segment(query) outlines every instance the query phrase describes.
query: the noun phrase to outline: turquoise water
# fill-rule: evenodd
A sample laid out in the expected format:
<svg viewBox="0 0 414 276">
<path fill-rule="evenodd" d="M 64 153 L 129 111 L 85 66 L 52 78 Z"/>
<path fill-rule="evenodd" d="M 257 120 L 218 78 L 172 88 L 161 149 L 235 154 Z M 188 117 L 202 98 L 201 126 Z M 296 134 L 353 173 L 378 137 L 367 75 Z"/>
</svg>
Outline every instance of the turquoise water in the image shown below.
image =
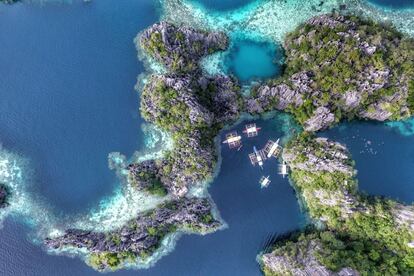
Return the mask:
<svg viewBox="0 0 414 276">
<path fill-rule="evenodd" d="M 240 39 L 233 42 L 233 44 L 229 50 L 229 54 L 226 56 L 225 63 L 227 67 L 227 72 L 234 75 L 243 83 L 247 83 L 256 80 L 266 79 L 280 74 L 281 66 L 280 64 L 283 63 L 283 55 L 281 47 L 276 47 L 274 43 L 258 42 L 251 40 L 246 40 Z"/>
</svg>

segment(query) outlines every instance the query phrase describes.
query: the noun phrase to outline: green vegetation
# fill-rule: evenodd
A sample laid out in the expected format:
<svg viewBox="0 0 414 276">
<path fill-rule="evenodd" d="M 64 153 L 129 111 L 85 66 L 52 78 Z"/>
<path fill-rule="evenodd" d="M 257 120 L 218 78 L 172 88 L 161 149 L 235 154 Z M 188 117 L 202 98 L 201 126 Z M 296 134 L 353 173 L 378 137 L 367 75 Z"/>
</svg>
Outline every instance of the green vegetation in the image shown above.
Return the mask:
<svg viewBox="0 0 414 276">
<path fill-rule="evenodd" d="M 278 256 L 283 256 L 293 262 L 296 267 L 301 267 L 303 264 L 296 261 L 306 258 L 309 248 L 315 251 L 311 253 L 323 266 L 332 271 L 337 272 L 346 267 L 355 269 L 363 275 L 397 275 L 412 274 L 413 269 L 402 266 L 401 256 L 383 246 L 383 244 L 366 239 L 356 239 L 349 235 L 332 231 L 325 231 L 319 232 L 315 231 L 296 234 L 292 235 L 287 241 L 279 242 L 273 253 Z M 274 272 L 264 267 L 264 271 L 265 275 L 275 275 Z"/>
<path fill-rule="evenodd" d="M 141 111 L 143 118 L 149 121 L 152 121 L 161 128 L 173 132 L 179 131 L 188 132 L 195 128 L 208 127 L 201 117 L 195 122 L 190 122 L 190 107 L 183 102 L 179 100 L 179 93 L 180 92 L 168 87 L 162 80 L 157 79 L 153 79 L 152 85 L 145 87 L 142 96 L 144 99 L 150 101 L 152 105 L 156 106 L 158 108 L 149 110 L 147 105 L 141 105 Z M 154 114 L 149 113 L 154 111 Z"/>
<path fill-rule="evenodd" d="M 155 32 L 150 35 L 150 38 L 146 44 L 142 44 L 144 45 L 146 51 L 147 51 L 152 55 L 158 54 L 162 57 L 166 57 L 168 54 L 168 53 L 162 40 L 161 33 L 157 33 Z"/>
<path fill-rule="evenodd" d="M 174 148 L 166 154 L 157 167 L 157 176 L 145 182 L 148 191 L 158 195 L 164 195 L 166 191 L 163 186 L 181 196 L 188 191 L 188 186 L 208 179 L 212 174 L 217 158 L 214 140 L 225 123 L 235 119 L 243 102 L 242 97 L 238 93 L 240 89 L 235 80 L 216 78 L 204 78 L 197 62 L 204 56 L 225 49 L 228 43 L 227 38 L 224 34 L 215 33 L 215 40 L 206 32 L 184 27 L 180 28 L 166 22 L 162 22 L 151 27 L 140 36 L 139 44 L 149 56 L 165 65 L 168 73 L 164 75 L 154 75 L 149 78 L 141 93 L 141 104 L 140 108 L 142 116 L 146 121 L 153 123 L 161 129 L 170 133 L 174 141 Z M 131 179 L 138 179 L 140 175 L 132 175 Z"/>
<path fill-rule="evenodd" d="M 215 220 L 210 212 L 205 212 L 198 213 L 198 210 L 192 211 L 190 216 L 182 221 L 174 217 L 175 212 L 187 206 L 188 202 L 175 200 L 169 201 L 160 205 L 156 208 L 141 214 L 139 218 L 131 220 L 123 227 L 127 230 L 122 229 L 112 232 L 105 233 L 105 243 L 109 244 L 106 248 L 114 248 L 115 251 L 91 252 L 88 258 L 88 263 L 95 269 L 101 271 L 116 270 L 122 267 L 125 262 L 136 262 L 138 257 L 144 260 L 151 256 L 160 246 L 162 239 L 167 235 L 176 232 L 179 228 L 188 230 L 199 231 L 205 230 L 206 227 L 216 225 L 217 221 Z M 149 236 L 147 242 L 137 242 L 141 247 L 133 247 L 129 242 L 132 233 L 143 233 L 141 237 L 145 238 Z M 194 220 L 191 215 L 200 216 Z M 128 246 L 122 243 L 127 239 Z M 163 221 L 164 218 L 171 218 L 173 219 Z M 87 239 L 85 234 L 81 239 Z M 208 204 L 207 200 L 203 203 Z M 125 236 L 124 232 L 128 232 Z"/>
<path fill-rule="evenodd" d="M 304 133 L 288 143 L 286 149 L 291 153 L 295 154 L 296 158 L 290 162 L 292 180 L 295 184 L 295 188 L 302 197 L 311 218 L 323 221 L 330 232 L 315 233 L 309 236 L 303 235 L 299 238 L 307 241 L 316 239 L 323 244 L 322 249 L 317 252 L 318 260 L 329 269 L 336 271 L 344 267 L 350 267 L 356 269 L 365 275 L 390 275 L 403 274 L 412 275 L 414 271 L 414 250 L 407 245 L 414 240 L 414 233 L 405 225 L 398 224 L 394 214 L 396 206 L 396 202 L 377 197 L 367 197 L 357 192 L 357 183 L 353 166 L 353 162 L 350 158 L 341 160 L 343 165 L 351 167 L 349 173 L 336 171 L 330 172 L 313 168 L 309 159 L 309 153 L 327 162 L 335 162 L 337 154 L 349 154 L 343 147 L 333 143 L 317 141 L 313 136 Z M 274 252 L 278 254 L 287 254 L 298 251 L 297 244 L 288 242 L 284 247 L 277 247 Z M 305 164 L 308 169 L 299 169 Z"/>
<path fill-rule="evenodd" d="M 193 30 L 189 28 L 178 28 L 171 24 L 165 22 L 158 25 L 155 25 L 145 33 L 141 37 L 139 42 L 141 47 L 154 59 L 166 66 L 168 70 L 177 74 L 184 74 L 191 73 L 199 68 L 198 63 L 199 59 L 204 56 L 220 50 L 224 50 L 227 46 L 227 38 L 223 36 L 221 41 L 218 40 L 214 42 L 208 41 L 207 32 L 197 30 Z M 197 36 L 186 37 L 188 32 L 198 33 Z"/>
<path fill-rule="evenodd" d="M 152 194 L 155 195 L 162 197 L 166 195 L 167 194 L 167 190 L 166 189 L 162 183 L 159 179 L 155 179 L 151 182 L 150 186 L 147 187 L 147 191 Z"/>
<path fill-rule="evenodd" d="M 113 252 L 109 252 L 91 253 L 88 259 L 89 264 L 95 269 L 98 270 L 103 270 L 108 268 L 112 270 L 115 270 L 119 268 L 125 261 L 129 261 L 131 262 L 135 261 L 136 257 L 135 253 L 130 252 L 126 251 L 124 252 L 118 252 L 120 253 Z"/>
</svg>

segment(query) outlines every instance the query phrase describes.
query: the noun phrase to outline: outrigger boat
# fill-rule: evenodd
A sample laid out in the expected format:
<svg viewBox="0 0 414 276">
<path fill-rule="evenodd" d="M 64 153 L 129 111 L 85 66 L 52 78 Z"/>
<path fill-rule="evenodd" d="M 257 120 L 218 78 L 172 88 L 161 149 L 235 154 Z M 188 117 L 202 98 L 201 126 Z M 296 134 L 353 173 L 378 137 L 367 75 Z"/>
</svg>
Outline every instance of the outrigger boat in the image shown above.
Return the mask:
<svg viewBox="0 0 414 276">
<path fill-rule="evenodd" d="M 255 146 L 253 148 L 254 152 L 250 154 L 249 155 L 250 160 L 253 166 L 254 165 L 258 164 L 262 169 L 263 167 L 263 162 L 265 158 L 263 151 L 261 151 L 257 150 Z"/>
<path fill-rule="evenodd" d="M 277 158 L 279 155 L 282 149 L 282 148 L 279 143 L 280 139 L 280 138 L 275 141 L 277 142 L 275 142 L 271 140 L 268 141 L 265 146 L 264 151 L 266 153 L 266 157 L 269 158 L 273 157 L 272 156 Z"/>
<path fill-rule="evenodd" d="M 268 187 L 271 181 L 269 178 L 270 176 L 265 177 L 263 176 L 260 180 L 259 182 L 261 186 L 261 188 L 265 188 Z"/>
<path fill-rule="evenodd" d="M 224 144 L 228 144 L 228 145 L 230 149 L 237 148 L 239 151 L 242 146 L 241 141 L 242 137 L 238 135 L 238 134 L 235 130 L 234 132 L 228 133 L 226 136 L 226 140 L 223 141 Z"/>
<path fill-rule="evenodd" d="M 245 125 L 245 130 L 242 132 L 245 133 L 249 138 L 252 137 L 258 136 L 258 133 L 261 128 L 256 126 L 256 125 L 254 122 L 253 124 L 249 124 Z"/>
<path fill-rule="evenodd" d="M 282 175 L 283 179 L 287 174 L 288 176 L 288 169 L 287 165 L 285 161 L 283 161 L 283 163 L 279 165 L 279 174 Z"/>
</svg>

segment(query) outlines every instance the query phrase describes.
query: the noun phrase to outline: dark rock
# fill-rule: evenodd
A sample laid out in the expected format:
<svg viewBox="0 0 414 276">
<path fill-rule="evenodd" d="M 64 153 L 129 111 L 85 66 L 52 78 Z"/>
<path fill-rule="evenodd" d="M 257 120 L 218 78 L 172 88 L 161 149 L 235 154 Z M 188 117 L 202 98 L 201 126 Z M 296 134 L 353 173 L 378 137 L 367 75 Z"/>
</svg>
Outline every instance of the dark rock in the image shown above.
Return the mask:
<svg viewBox="0 0 414 276">
<path fill-rule="evenodd" d="M 152 26 L 143 33 L 140 38 L 140 45 L 154 58 L 166 66 L 171 71 L 177 73 L 184 73 L 193 71 L 198 69 L 198 62 L 202 57 L 220 50 L 225 50 L 228 46 L 228 38 L 224 33 L 214 32 L 206 32 L 186 27 L 177 27 L 167 22 L 161 22 Z"/>
<path fill-rule="evenodd" d="M 161 240 L 169 233 L 177 230 L 175 229 L 195 231 L 205 233 L 213 231 L 220 227 L 220 223 L 212 217 L 211 210 L 211 206 L 208 200 L 196 198 L 189 199 L 185 198 L 178 201 L 173 201 L 162 205 L 147 213 L 139 215 L 136 219 L 130 221 L 123 227 L 117 230 L 109 232 L 98 232 L 75 229 L 66 230 L 64 235 L 56 238 L 46 238 L 45 245 L 50 248 L 59 249 L 69 247 L 82 248 L 94 253 L 103 253 L 107 252 L 116 253 L 129 252 L 138 257 L 143 252 L 150 253 L 157 249 L 160 245 Z"/>
<path fill-rule="evenodd" d="M 8 200 L 9 194 L 8 188 L 3 184 L 0 184 L 0 209 L 3 208 L 7 208 L 5 207 L 9 206 Z"/>
</svg>

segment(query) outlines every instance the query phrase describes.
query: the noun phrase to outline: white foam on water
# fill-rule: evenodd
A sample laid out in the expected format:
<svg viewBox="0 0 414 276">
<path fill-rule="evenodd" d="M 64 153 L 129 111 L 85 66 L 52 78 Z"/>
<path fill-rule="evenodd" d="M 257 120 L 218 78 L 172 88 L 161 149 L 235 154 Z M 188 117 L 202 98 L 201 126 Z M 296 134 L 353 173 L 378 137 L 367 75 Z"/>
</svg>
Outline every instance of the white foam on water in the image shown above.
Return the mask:
<svg viewBox="0 0 414 276">
<path fill-rule="evenodd" d="M 154 208 L 158 205 L 166 201 L 171 200 L 170 196 L 162 197 L 155 196 L 143 191 L 138 191 L 129 185 L 127 180 L 128 172 L 126 168 L 129 163 L 136 162 L 141 162 L 145 160 L 162 158 L 166 151 L 170 150 L 173 146 L 173 142 L 169 134 L 161 130 L 157 127 L 151 124 L 142 124 L 141 128 L 144 135 L 144 150 L 135 152 L 129 162 L 126 157 L 119 152 L 110 153 L 108 157 L 108 164 L 109 168 L 115 171 L 120 181 L 118 188 L 114 191 L 112 195 L 101 200 L 98 207 L 93 209 L 75 223 L 73 227 L 81 229 L 100 231 L 108 231 L 122 227 L 125 223 L 134 218 L 140 213 Z"/>
<path fill-rule="evenodd" d="M 25 159 L 18 155 L 10 152 L 4 149 L 0 145 L 0 183 L 4 183 L 10 190 L 9 206 L 0 212 L 0 224 L 9 215 L 21 219 L 35 231 L 34 238 L 37 240 L 41 239 L 47 235 L 52 229 L 59 229 L 65 219 L 65 218 L 58 220 L 56 215 L 51 207 L 47 204 L 45 199 L 41 195 L 37 195 L 31 192 L 31 186 L 33 182 L 32 172 L 29 160 Z"/>
</svg>

